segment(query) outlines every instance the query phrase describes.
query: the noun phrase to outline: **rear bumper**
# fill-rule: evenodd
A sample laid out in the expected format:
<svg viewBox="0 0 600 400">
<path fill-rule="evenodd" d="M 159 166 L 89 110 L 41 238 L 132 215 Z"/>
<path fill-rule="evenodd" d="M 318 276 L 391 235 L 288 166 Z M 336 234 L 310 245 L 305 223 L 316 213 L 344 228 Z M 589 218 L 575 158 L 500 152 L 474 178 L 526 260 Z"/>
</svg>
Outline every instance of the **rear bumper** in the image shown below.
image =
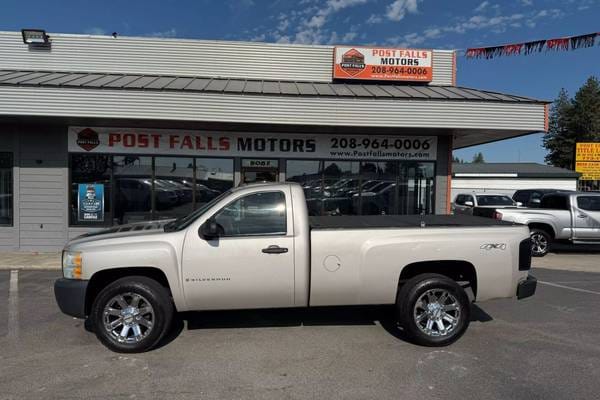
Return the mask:
<svg viewBox="0 0 600 400">
<path fill-rule="evenodd" d="M 530 275 L 525 279 L 527 280 L 521 281 L 518 285 L 517 292 L 517 296 L 518 300 L 533 296 L 535 293 L 537 285 L 537 279 Z"/>
<path fill-rule="evenodd" d="M 55 281 L 54 287 L 55 297 L 58 305 L 61 311 L 66 314 L 78 318 L 85 318 L 85 300 L 88 281 L 84 280 L 79 280 L 60 278 Z"/>
</svg>

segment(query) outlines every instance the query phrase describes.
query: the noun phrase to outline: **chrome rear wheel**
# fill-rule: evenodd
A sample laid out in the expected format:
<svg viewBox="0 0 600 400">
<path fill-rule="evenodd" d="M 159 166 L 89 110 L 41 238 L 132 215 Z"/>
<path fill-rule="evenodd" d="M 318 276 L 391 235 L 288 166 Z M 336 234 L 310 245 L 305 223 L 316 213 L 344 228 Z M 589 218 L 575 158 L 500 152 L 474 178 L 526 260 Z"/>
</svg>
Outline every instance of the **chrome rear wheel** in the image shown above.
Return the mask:
<svg viewBox="0 0 600 400">
<path fill-rule="evenodd" d="M 440 337 L 447 336 L 454 332 L 461 317 L 460 307 L 457 300 L 448 290 L 442 289 L 430 289 L 421 295 L 415 304 L 413 311 L 413 316 L 416 326 L 425 334 L 432 337 Z"/>
</svg>

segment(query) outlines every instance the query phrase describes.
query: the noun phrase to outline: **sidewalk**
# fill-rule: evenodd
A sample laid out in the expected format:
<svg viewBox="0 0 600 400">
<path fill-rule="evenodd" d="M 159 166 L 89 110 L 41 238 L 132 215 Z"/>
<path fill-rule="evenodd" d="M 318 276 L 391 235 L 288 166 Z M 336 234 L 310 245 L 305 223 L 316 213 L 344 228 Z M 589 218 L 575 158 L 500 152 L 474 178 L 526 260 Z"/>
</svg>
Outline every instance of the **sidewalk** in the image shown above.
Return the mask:
<svg viewBox="0 0 600 400">
<path fill-rule="evenodd" d="M 51 252 L 45 253 L 39 252 L 20 252 L 16 251 L 8 252 L 2 251 L 0 254 L 0 270 L 18 270 L 22 269 L 33 270 L 61 270 L 61 252 Z"/>
</svg>

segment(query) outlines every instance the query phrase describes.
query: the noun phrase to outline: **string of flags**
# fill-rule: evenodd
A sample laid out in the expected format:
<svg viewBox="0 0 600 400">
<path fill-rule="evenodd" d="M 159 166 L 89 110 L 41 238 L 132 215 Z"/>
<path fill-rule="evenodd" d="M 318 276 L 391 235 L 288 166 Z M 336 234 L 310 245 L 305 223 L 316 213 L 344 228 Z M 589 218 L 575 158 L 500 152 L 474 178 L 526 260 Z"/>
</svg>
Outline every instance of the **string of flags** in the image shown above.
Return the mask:
<svg viewBox="0 0 600 400">
<path fill-rule="evenodd" d="M 591 47 L 595 45 L 596 37 L 600 36 L 600 32 L 588 34 L 543 40 L 532 41 L 521 43 L 509 44 L 498 46 L 472 48 L 468 48 L 465 52 L 465 58 L 481 58 L 490 59 L 503 56 L 522 55 L 528 55 L 541 52 L 545 49 L 547 51 L 563 51 Z"/>
</svg>

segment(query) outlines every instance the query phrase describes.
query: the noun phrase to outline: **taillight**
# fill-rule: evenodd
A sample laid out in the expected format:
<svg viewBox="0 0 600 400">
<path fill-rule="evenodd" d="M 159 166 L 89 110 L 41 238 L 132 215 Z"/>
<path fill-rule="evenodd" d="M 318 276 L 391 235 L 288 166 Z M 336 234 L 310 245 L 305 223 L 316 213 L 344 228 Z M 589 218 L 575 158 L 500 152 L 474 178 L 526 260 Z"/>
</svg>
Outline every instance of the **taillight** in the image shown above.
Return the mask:
<svg viewBox="0 0 600 400">
<path fill-rule="evenodd" d="M 503 214 L 497 211 L 494 211 L 493 216 L 494 219 L 498 220 L 502 220 Z"/>
</svg>

